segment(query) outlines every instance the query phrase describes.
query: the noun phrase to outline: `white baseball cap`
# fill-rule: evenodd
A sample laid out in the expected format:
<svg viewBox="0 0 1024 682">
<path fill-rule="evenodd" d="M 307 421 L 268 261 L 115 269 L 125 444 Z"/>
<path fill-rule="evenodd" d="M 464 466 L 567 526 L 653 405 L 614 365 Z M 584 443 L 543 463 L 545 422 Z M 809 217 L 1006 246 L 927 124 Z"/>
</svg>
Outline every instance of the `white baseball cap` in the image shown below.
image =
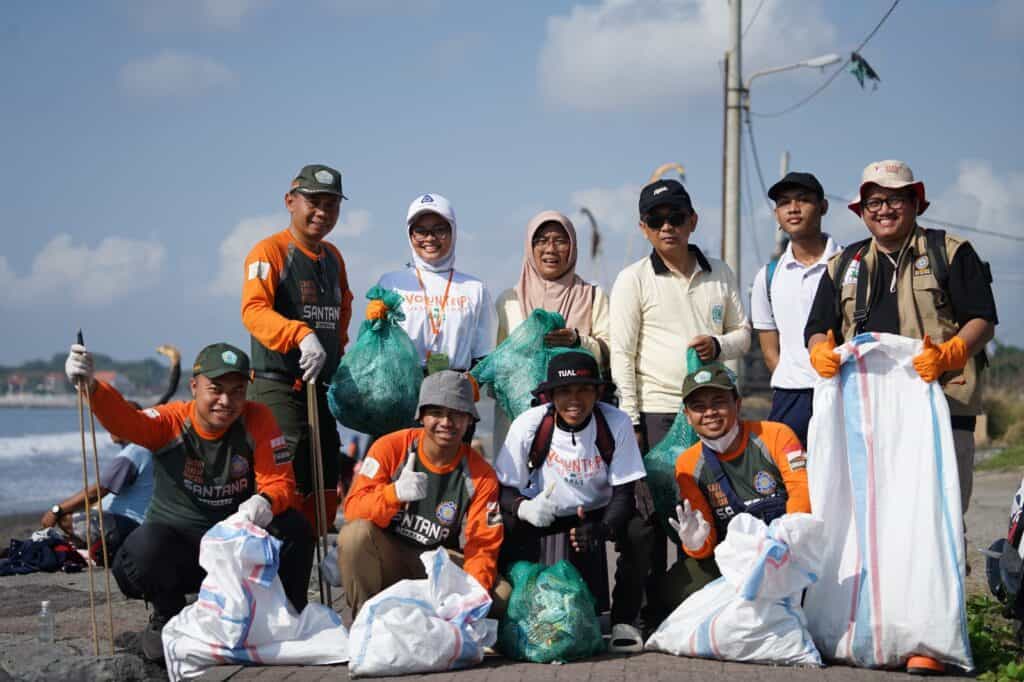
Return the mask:
<svg viewBox="0 0 1024 682">
<path fill-rule="evenodd" d="M 456 220 L 454 210 L 449 200 L 445 197 L 439 194 L 433 193 L 427 193 L 419 196 L 413 200 L 409 207 L 407 215 L 407 225 L 411 225 L 422 213 L 432 212 L 444 218 L 454 230 L 456 226 Z"/>
<path fill-rule="evenodd" d="M 913 188 L 917 197 L 917 215 L 922 214 L 930 204 L 925 197 L 925 190 L 923 182 L 915 180 L 911 169 L 906 163 L 898 160 L 884 160 L 882 161 L 874 162 L 865 167 L 862 173 L 862 179 L 857 199 L 849 204 L 848 208 L 860 217 L 862 212 L 861 205 L 861 197 L 864 189 L 867 185 L 872 184 L 889 189 L 901 189 L 909 186 Z"/>
</svg>

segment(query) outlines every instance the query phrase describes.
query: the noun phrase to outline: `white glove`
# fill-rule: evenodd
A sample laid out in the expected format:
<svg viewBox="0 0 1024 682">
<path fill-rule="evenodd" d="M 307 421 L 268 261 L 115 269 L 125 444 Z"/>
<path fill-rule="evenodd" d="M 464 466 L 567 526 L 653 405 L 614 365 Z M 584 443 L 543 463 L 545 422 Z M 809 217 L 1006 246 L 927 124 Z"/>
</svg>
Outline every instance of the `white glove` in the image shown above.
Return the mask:
<svg viewBox="0 0 1024 682">
<path fill-rule="evenodd" d="M 308 382 L 315 381 L 326 361 L 326 353 L 315 333 L 311 333 L 303 337 L 299 344 L 301 353 L 299 361 L 300 368 L 303 372 L 303 381 Z"/>
<path fill-rule="evenodd" d="M 524 500 L 518 507 L 517 514 L 520 519 L 538 528 L 546 527 L 552 524 L 556 517 L 555 513 L 557 508 L 555 503 L 550 499 L 555 487 L 555 483 L 551 483 L 538 495 L 532 499 Z"/>
<path fill-rule="evenodd" d="M 403 502 L 411 502 L 420 500 L 426 497 L 427 491 L 428 475 L 423 472 L 416 472 L 413 468 L 415 459 L 415 455 L 410 455 L 399 477 L 394 483 L 396 497 Z"/>
<path fill-rule="evenodd" d="M 91 385 L 94 375 L 94 365 L 92 355 L 89 353 L 84 345 L 77 344 L 73 344 L 70 349 L 65 365 L 65 371 L 68 378 L 71 383 L 77 386 L 82 381 Z"/>
<path fill-rule="evenodd" d="M 237 514 L 249 522 L 264 529 L 273 519 L 273 515 L 271 503 L 263 496 L 259 494 L 254 494 L 238 506 Z"/>
<path fill-rule="evenodd" d="M 694 551 L 700 550 L 710 533 L 710 527 L 700 510 L 692 510 L 690 502 L 686 499 L 683 506 L 676 505 L 676 519 L 669 518 L 668 523 L 677 534 L 684 548 Z"/>
</svg>

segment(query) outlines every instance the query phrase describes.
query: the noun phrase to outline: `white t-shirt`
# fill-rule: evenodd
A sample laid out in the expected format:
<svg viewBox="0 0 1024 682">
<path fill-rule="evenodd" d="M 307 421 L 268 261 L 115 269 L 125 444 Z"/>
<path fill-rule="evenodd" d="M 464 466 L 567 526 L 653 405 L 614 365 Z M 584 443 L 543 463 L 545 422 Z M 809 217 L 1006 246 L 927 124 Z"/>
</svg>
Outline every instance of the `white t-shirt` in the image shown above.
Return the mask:
<svg viewBox="0 0 1024 682">
<path fill-rule="evenodd" d="M 780 257 L 771 281 L 771 305 L 768 299 L 766 288 L 767 266 L 762 267 L 754 278 L 751 296 L 751 316 L 754 330 L 779 331 L 780 356 L 778 364 L 772 375 L 771 384 L 772 388 L 793 389 L 810 389 L 816 382 L 818 376 L 810 364 L 809 355 L 804 343 L 804 331 L 819 282 L 827 267 L 828 260 L 841 249 L 825 234 L 827 240 L 825 250 L 817 262 L 809 266 L 803 265 L 793 257 L 791 243 Z"/>
<path fill-rule="evenodd" d="M 502 485 L 520 490 L 525 497 L 532 498 L 544 490 L 550 482 L 556 483 L 551 498 L 557 505 L 556 515 L 560 517 L 575 515 L 578 505 L 589 511 L 607 506 L 612 497 L 612 487 L 644 478 L 646 473 L 629 416 L 623 411 L 606 403 L 598 402 L 595 409 L 602 410 L 614 439 L 615 448 L 610 467 L 606 467 L 596 446 L 597 428 L 593 417 L 584 429 L 573 434 L 556 426 L 553 431 L 550 451 L 544 464 L 531 473 L 528 466 L 529 453 L 535 433 L 548 409 L 548 405 L 540 405 L 526 411 L 513 421 L 495 463 L 495 470 Z"/>
<path fill-rule="evenodd" d="M 399 324 L 410 337 L 419 352 L 421 364 L 426 366 L 427 350 L 448 354 L 450 369 L 468 370 L 473 359 L 483 357 L 493 350 L 496 333 L 496 324 L 493 302 L 483 282 L 472 276 L 456 271 L 452 276 L 446 304 L 441 308 L 451 272 L 437 273 L 419 270 L 427 295 L 420 286 L 416 271 L 412 266 L 405 269 L 385 274 L 379 280 L 378 285 L 395 291 L 403 296 L 402 311 L 407 318 Z M 428 314 L 428 307 L 435 320 L 440 318 L 439 333 L 435 335 Z"/>
</svg>

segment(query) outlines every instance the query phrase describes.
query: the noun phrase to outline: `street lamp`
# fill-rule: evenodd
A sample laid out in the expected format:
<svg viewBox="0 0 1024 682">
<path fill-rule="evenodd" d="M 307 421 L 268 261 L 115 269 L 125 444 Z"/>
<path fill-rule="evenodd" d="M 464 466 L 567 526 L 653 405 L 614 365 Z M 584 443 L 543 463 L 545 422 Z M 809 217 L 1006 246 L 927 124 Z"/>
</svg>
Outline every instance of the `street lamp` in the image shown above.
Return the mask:
<svg viewBox="0 0 1024 682">
<path fill-rule="evenodd" d="M 840 55 L 833 53 L 823 55 L 805 60 L 796 63 L 783 66 L 770 68 L 755 72 L 747 78 L 743 86 L 744 104 L 746 109 L 749 111 L 749 93 L 753 80 L 759 77 L 771 74 L 801 68 L 817 68 L 821 69 L 841 61 Z"/>
</svg>

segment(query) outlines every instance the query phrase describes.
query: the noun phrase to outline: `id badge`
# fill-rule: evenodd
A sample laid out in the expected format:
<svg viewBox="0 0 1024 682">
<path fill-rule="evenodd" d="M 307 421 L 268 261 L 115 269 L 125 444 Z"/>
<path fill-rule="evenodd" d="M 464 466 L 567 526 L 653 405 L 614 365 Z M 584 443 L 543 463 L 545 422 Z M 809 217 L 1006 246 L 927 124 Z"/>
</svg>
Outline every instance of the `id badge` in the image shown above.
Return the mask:
<svg viewBox="0 0 1024 682">
<path fill-rule="evenodd" d="M 449 369 L 450 364 L 449 357 L 447 354 L 439 352 L 429 352 L 427 359 L 427 374 L 430 375 L 445 370 Z"/>
</svg>

